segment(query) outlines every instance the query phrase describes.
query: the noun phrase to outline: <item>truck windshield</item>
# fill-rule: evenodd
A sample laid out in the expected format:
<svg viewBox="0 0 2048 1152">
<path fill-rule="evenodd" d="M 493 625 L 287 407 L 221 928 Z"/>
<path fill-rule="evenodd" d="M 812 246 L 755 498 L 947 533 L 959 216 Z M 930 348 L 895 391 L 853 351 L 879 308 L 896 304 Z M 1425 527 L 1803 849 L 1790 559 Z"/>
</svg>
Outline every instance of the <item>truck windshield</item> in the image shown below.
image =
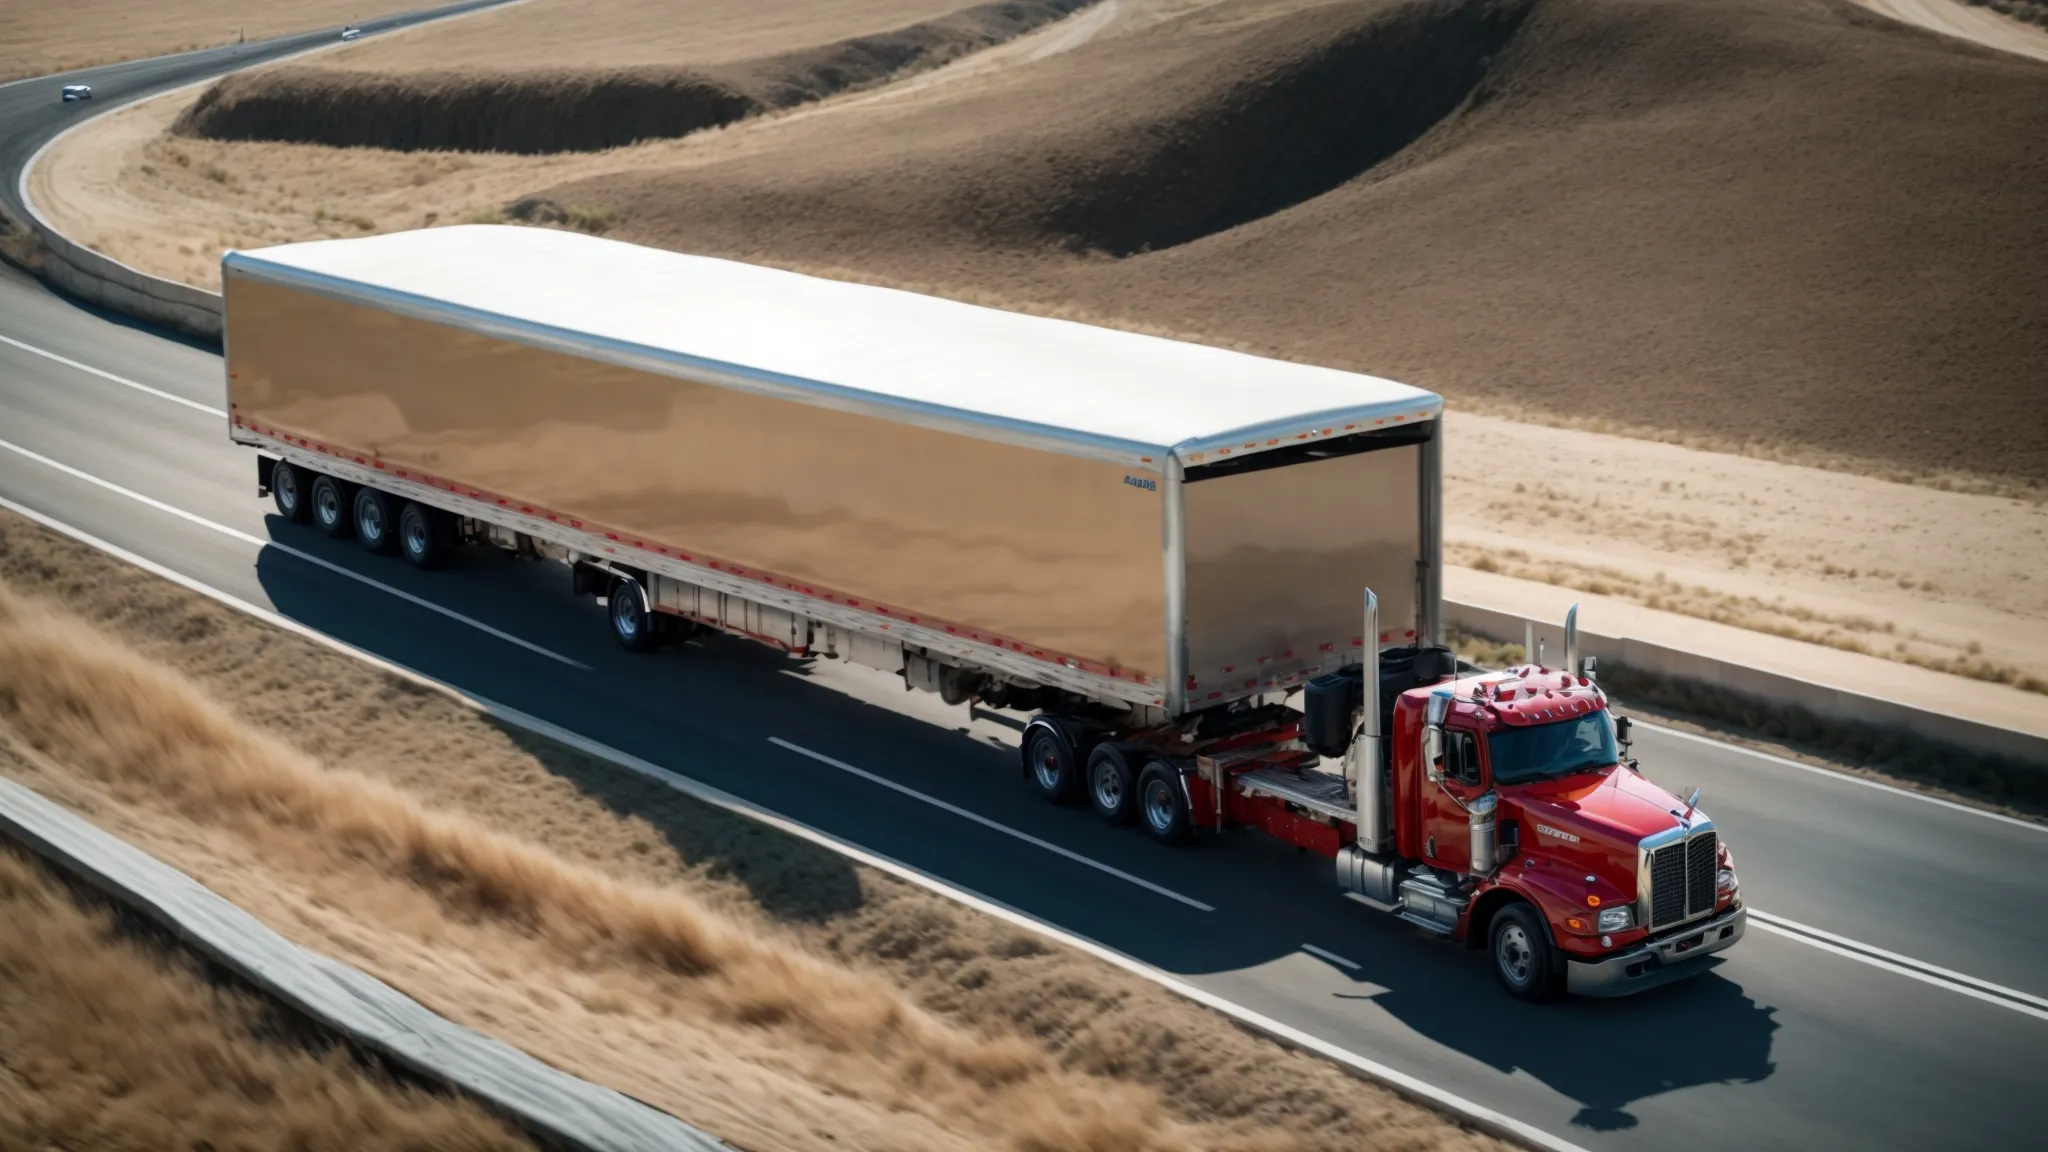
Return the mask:
<svg viewBox="0 0 2048 1152">
<path fill-rule="evenodd" d="M 1601 710 L 1571 720 L 1528 727 L 1497 730 L 1488 737 L 1492 771 L 1496 784 L 1511 784 L 1558 778 L 1611 765 L 1618 761 L 1613 725 L 1607 711 Z"/>
</svg>

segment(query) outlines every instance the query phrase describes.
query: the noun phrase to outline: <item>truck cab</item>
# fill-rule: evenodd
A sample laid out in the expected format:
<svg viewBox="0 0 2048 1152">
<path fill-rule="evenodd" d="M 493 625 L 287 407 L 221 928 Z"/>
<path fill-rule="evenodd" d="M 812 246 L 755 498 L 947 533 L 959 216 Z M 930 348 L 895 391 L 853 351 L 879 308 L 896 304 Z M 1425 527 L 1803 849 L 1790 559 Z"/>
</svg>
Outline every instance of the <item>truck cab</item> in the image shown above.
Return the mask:
<svg viewBox="0 0 2048 1152">
<path fill-rule="evenodd" d="M 1732 855 L 1698 802 L 1681 798 L 1647 779 L 1624 754 L 1607 697 L 1591 676 L 1531 665 L 1409 689 L 1395 698 L 1388 761 L 1390 855 L 1407 874 L 1394 887 L 1394 912 L 1492 954 L 1496 973 L 1512 995 L 1541 1000 L 1565 988 L 1584 995 L 1616 995 L 1679 979 L 1740 938 L 1743 919 Z"/>
</svg>

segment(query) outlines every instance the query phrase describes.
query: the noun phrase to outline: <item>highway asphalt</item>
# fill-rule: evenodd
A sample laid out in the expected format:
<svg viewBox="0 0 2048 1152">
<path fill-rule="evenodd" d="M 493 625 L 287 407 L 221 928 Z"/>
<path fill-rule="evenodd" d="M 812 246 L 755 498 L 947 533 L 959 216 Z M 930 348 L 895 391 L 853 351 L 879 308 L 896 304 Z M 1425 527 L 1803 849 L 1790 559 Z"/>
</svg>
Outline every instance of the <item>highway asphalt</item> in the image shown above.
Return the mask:
<svg viewBox="0 0 2048 1152">
<path fill-rule="evenodd" d="M 254 456 L 227 442 L 220 362 L 212 352 L 76 306 L 11 268 L 0 270 L 0 497 L 413 669 L 727 791 L 1150 964 L 1212 993 L 1590 1149 L 2038 1147 L 2034 1099 L 2048 1038 L 2048 830 L 1670 732 L 1640 729 L 1635 751 L 1653 779 L 1696 786 L 1734 852 L 1754 919 L 1748 936 L 1713 973 L 1630 999 L 1525 1007 L 1497 990 L 1483 960 L 1340 899 L 1326 863 L 1243 830 L 1178 852 L 1029 797 L 1017 775 L 1015 720 L 951 708 L 860 668 L 797 665 L 765 650 L 723 641 L 648 658 L 615 648 L 596 605 L 569 597 L 565 570 L 480 554 L 432 575 L 278 521 L 254 490 Z M 73 114 L 52 102 L 9 102 L 28 84 L 0 90 L 0 142 L 35 136 L 22 122 Z"/>
</svg>

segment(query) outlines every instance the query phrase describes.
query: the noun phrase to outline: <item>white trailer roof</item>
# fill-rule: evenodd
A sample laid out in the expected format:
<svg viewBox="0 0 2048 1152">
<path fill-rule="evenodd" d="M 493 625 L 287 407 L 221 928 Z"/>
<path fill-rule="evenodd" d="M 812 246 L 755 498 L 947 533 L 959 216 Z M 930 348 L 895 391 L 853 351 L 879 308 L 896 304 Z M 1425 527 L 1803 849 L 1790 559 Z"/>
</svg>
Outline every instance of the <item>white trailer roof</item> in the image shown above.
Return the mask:
<svg viewBox="0 0 2048 1152">
<path fill-rule="evenodd" d="M 1315 437 L 1433 418 L 1442 408 L 1438 395 L 1381 378 L 717 259 L 674 253 L 571 232 L 527 227 L 466 225 L 351 239 L 315 241 L 227 254 L 224 272 L 287 284 L 612 361 L 985 435 L 1124 460 L 1174 454 L 1191 461 Z"/>
</svg>

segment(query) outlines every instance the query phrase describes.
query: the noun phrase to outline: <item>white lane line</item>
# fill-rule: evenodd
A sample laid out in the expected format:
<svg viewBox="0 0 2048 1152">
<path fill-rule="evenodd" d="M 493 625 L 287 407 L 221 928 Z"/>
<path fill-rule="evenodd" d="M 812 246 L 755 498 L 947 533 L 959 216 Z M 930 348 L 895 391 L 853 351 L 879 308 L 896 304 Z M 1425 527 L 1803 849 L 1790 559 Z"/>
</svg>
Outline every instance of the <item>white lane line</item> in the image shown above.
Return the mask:
<svg viewBox="0 0 2048 1152">
<path fill-rule="evenodd" d="M 1305 952 L 1340 966 L 1348 970 L 1358 971 L 1363 967 L 1358 963 L 1312 944 L 1304 943 L 1300 948 Z"/>
<path fill-rule="evenodd" d="M 155 397 L 224 419 L 228 416 L 225 411 L 178 395 L 130 380 L 0 334 L 0 343 L 40 356 L 74 369 Z"/>
<path fill-rule="evenodd" d="M 1433 1081 L 1407 1073 L 1240 1005 L 1136 958 L 968 888 L 547 721 L 472 693 L 370 652 L 105 541 L 63 521 L 0 497 L 0 507 L 247 615 L 438 692 L 482 714 L 582 752 L 715 807 L 762 824 L 898 878 L 966 907 L 1096 958 L 1233 1019 L 1280 1042 L 1340 1064 L 1410 1100 L 1457 1115 L 1489 1134 L 1547 1152 L 1589 1152 L 1584 1148 L 1492 1108 L 1446 1090 Z"/>
<path fill-rule="evenodd" d="M 990 829 L 1205 912 L 1216 911 L 1213 906 L 1077 853 L 1061 846 L 1006 826 L 981 815 L 910 788 L 894 781 L 777 737 L 770 737 L 769 742 L 781 748 L 848 773 L 974 822 Z"/>
<path fill-rule="evenodd" d="M 1933 796 L 1913 790 L 1883 783 L 1854 774 L 1808 764 L 1691 733 L 1638 721 L 1636 727 L 1707 745 L 1842 782 L 1858 785 L 1902 796 L 1945 808 L 2040 832 L 2048 832 L 2048 825 Z"/>
<path fill-rule="evenodd" d="M 196 525 L 260 548 L 271 549 L 370 587 L 524 649 L 582 671 L 593 671 L 592 667 L 500 629 L 301 550 L 211 521 L 185 510 L 113 483 L 5 440 L 0 440 L 0 448 L 65 474 Z"/>
<path fill-rule="evenodd" d="M 1750 920 L 1775 933 L 1897 971 L 1904 971 L 1931 982 L 1952 986 L 1951 990 L 1970 994 L 2048 1020 L 2048 999 L 1938 966 L 1752 908 L 1749 913 Z"/>
</svg>

